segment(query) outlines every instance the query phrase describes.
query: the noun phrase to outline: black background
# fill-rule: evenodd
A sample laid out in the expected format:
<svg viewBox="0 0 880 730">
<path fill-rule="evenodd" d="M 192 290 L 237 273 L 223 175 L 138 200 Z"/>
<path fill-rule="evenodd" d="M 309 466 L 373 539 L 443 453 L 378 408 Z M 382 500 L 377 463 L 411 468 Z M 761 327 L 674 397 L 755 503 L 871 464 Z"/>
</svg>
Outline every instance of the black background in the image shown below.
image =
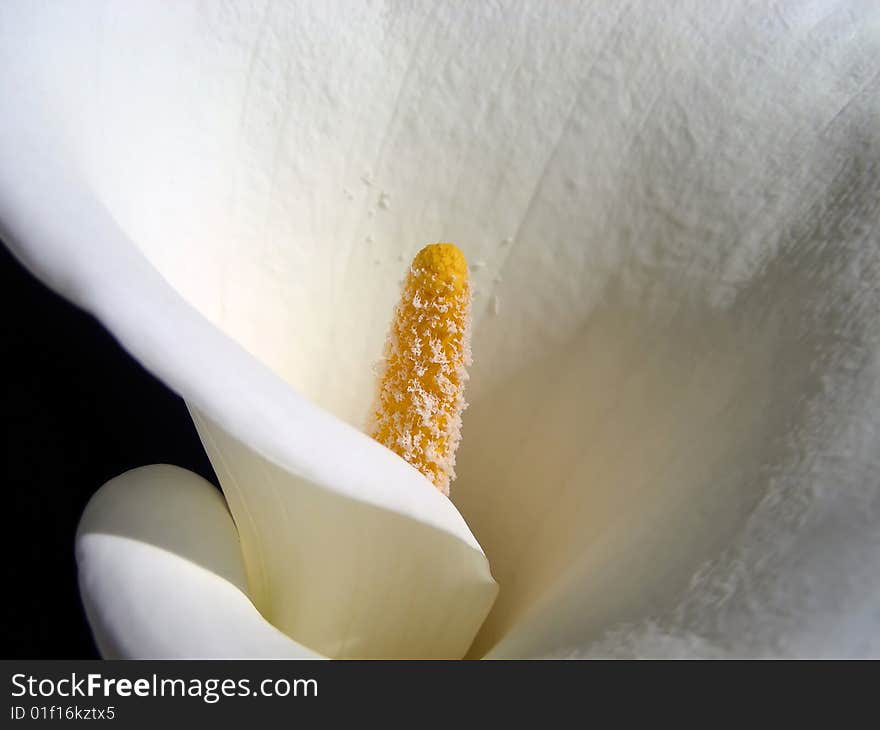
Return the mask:
<svg viewBox="0 0 880 730">
<path fill-rule="evenodd" d="M 0 296 L 2 300 L 2 339 L 4 449 L 2 518 L 5 529 L 3 617 L 3 658 L 97 658 L 78 594 L 74 553 L 74 538 L 78 520 L 90 496 L 106 481 L 129 469 L 152 463 L 171 463 L 191 470 L 217 484 L 215 477 L 182 400 L 142 369 L 95 319 L 54 294 L 28 273 L 0 242 Z"/>
</svg>

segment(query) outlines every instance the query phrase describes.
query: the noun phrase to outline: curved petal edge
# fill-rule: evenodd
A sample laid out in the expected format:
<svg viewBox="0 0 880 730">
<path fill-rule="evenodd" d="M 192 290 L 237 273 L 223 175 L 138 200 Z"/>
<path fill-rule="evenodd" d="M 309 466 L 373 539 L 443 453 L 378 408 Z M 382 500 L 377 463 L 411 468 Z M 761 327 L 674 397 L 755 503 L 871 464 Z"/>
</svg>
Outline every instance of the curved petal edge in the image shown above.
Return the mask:
<svg viewBox="0 0 880 730">
<path fill-rule="evenodd" d="M 80 521 L 75 543 L 81 596 L 100 653 L 107 659 L 253 658 L 322 658 L 318 654 L 290 639 L 263 618 L 244 591 L 245 579 L 236 530 L 220 493 L 200 476 L 173 466 L 155 465 L 132 470 L 106 483 L 90 500 Z"/>
</svg>

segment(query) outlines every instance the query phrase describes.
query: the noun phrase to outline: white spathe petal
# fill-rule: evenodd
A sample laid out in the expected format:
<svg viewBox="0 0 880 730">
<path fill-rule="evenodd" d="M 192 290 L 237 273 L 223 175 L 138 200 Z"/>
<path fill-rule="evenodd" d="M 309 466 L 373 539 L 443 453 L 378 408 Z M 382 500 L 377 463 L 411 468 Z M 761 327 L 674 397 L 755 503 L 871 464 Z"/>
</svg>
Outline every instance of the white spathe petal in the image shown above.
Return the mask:
<svg viewBox="0 0 880 730">
<path fill-rule="evenodd" d="M 276 2 L 238 7 L 193 3 L 2 5 L 0 82 L 43 146 L 56 137 L 77 178 L 182 297 L 301 394 L 357 427 L 373 395 L 370 365 L 380 350 L 402 268 L 417 246 L 436 239 L 455 239 L 476 265 L 474 362 L 454 499 L 486 549 L 504 589 L 474 651 L 502 645 L 537 654 L 584 646 L 620 621 L 634 623 L 687 606 L 683 628 L 708 636 L 724 612 L 713 600 L 688 602 L 692 576 L 716 563 L 719 586 L 752 585 L 759 569 L 785 574 L 786 595 L 760 598 L 743 589 L 741 604 L 784 615 L 805 581 L 827 597 L 836 590 L 826 567 L 811 568 L 780 558 L 793 533 L 817 545 L 803 525 L 780 523 L 809 497 L 812 514 L 873 506 L 876 440 L 876 286 L 878 11 L 867 3 L 840 1 L 759 5 L 669 1 L 659 23 L 653 3 L 410 3 L 398 6 Z M 167 311 L 180 338 L 138 325 L 156 302 L 125 306 L 126 272 L 114 279 L 61 243 L 75 223 L 46 236 L 38 191 L 52 187 L 51 177 L 28 186 L 30 162 L 13 139 L 0 189 L 0 218 L 7 229 L 29 187 L 37 202 L 18 228 L 19 252 L 38 274 L 96 313 L 132 351 L 221 429 L 297 476 L 306 464 L 310 484 L 338 480 L 339 454 L 362 446 L 345 429 L 331 429 L 343 449 L 310 453 L 310 418 L 284 418 L 293 403 L 239 356 L 190 362 L 205 334 L 176 304 Z M 855 614 L 874 606 L 856 582 L 840 598 Z M 251 454 L 227 469 L 213 456 L 226 488 L 234 471 L 253 473 Z M 830 540 L 836 559 L 860 553 Z M 864 435 L 865 442 L 840 442 L 841 430 Z M 744 548 L 756 551 L 743 561 L 729 555 Z M 33 94 L 35 114 L 20 99 Z"/>
<path fill-rule="evenodd" d="M 4 234 L 24 260 L 58 288 L 95 313 L 141 362 L 187 398 L 240 529 L 251 594 L 264 615 L 294 638 L 331 656 L 382 657 L 460 657 L 465 653 L 498 592 L 481 549 L 454 506 L 409 465 L 376 442 L 303 399 L 189 307 L 150 266 L 64 166 L 20 138 L 18 145 L 4 147 L 3 170 L 22 170 L 29 183 L 14 188 L 0 202 Z M 47 203 L 54 209 L 51 218 L 41 213 Z"/>
<path fill-rule="evenodd" d="M 106 659 L 205 658 L 321 658 L 315 652 L 291 640 L 263 618 L 246 595 L 246 580 L 235 528 L 220 492 L 199 476 L 174 466 L 158 465 L 132 470 L 108 482 L 92 497 L 82 517 L 76 537 L 76 555 L 82 599 L 99 649 Z"/>
<path fill-rule="evenodd" d="M 276 466 L 226 434 L 194 409 L 193 417 L 225 491 L 240 532 L 252 599 L 271 622 L 288 633 L 334 657 L 455 658 L 463 657 L 491 607 L 498 590 L 483 554 L 450 502 L 400 459 L 385 465 L 388 454 L 366 437 L 348 438 L 331 428 L 325 429 L 317 418 L 308 425 L 329 470 L 325 487 L 313 476 Z M 381 495 L 388 505 L 364 500 L 361 494 Z M 388 488 L 402 484 L 407 491 L 400 495 Z M 409 509 L 402 514 L 390 505 L 406 505 Z"/>
<path fill-rule="evenodd" d="M 504 377 L 468 411 L 456 501 L 492 562 L 502 593 L 473 649 L 497 656 L 615 654 L 657 653 L 799 656 L 876 654 L 880 597 L 870 573 L 880 557 L 878 466 L 880 423 L 880 253 L 877 223 L 880 201 L 880 8 L 820 2 L 810 10 L 794 2 L 773 18 L 731 4 L 720 13 L 671 12 L 661 24 L 629 18 L 619 26 L 620 56 L 601 64 L 597 83 L 586 82 L 584 98 L 599 108 L 611 89 L 654 107 L 638 120 L 638 131 L 579 141 L 573 134 L 562 140 L 556 191 L 540 207 L 591 230 L 578 286 L 560 273 L 558 292 L 539 285 L 553 265 L 553 246 L 532 248 L 533 265 L 504 277 L 510 292 L 505 311 L 519 310 L 521 332 L 544 320 L 543 348 L 533 362 Z M 582 218 L 590 203 L 566 188 L 563 170 L 603 169 L 610 151 L 624 149 L 630 168 L 616 171 L 608 216 L 599 224 Z M 682 48 L 662 91 L 647 92 L 658 68 L 638 61 L 676 43 Z M 480 378 L 482 351 L 505 347 L 506 333 L 484 321 L 474 333 L 475 380 Z M 637 123 L 624 112 L 585 111 L 580 125 Z M 585 147 L 597 151 L 588 168 L 575 161 Z M 795 59 L 812 57 L 807 75 Z M 599 292 L 586 317 L 577 313 Z M 559 343 L 561 330 L 578 327 Z M 551 237 L 563 223 L 545 227 Z M 648 45 L 628 40 L 639 33 Z"/>
</svg>

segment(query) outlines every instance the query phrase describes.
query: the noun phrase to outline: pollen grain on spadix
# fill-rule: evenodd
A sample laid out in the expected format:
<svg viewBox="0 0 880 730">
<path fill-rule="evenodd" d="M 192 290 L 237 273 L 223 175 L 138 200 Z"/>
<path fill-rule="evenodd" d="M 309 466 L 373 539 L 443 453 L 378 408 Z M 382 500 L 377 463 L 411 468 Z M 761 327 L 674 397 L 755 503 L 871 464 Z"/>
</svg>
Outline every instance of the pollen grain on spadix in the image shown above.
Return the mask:
<svg viewBox="0 0 880 730">
<path fill-rule="evenodd" d="M 452 243 L 435 243 L 421 249 L 411 264 L 387 339 L 370 435 L 399 455 L 425 475 L 442 492 L 448 496 L 450 483 L 454 478 L 455 453 L 460 440 L 461 415 L 465 407 L 464 390 L 470 358 L 470 314 L 471 296 L 466 258 Z"/>
</svg>

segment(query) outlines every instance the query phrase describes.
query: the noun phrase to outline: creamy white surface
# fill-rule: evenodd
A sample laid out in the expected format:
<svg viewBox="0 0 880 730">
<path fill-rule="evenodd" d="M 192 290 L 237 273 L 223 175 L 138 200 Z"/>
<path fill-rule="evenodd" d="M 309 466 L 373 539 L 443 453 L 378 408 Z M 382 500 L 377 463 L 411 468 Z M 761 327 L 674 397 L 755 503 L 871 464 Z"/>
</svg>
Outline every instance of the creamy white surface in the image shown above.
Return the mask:
<svg viewBox="0 0 880 730">
<path fill-rule="evenodd" d="M 473 370 L 453 500 L 485 550 L 502 592 L 474 647 L 474 655 L 601 654 L 865 655 L 876 651 L 878 596 L 871 577 L 877 559 L 880 308 L 878 301 L 880 18 L 872 3 L 825 1 L 747 7 L 739 3 L 670 2 L 661 18 L 652 3 L 212 4 L 55 6 L 8 3 L 0 13 L 0 84 L 48 157 L 63 159 L 82 195 L 91 196 L 184 299 L 312 404 L 359 428 L 373 394 L 372 373 L 406 260 L 426 241 L 453 240 L 477 263 Z M 305 483 L 381 507 L 439 522 L 472 548 L 476 543 L 452 515 L 433 518 L 431 497 L 407 497 L 404 472 L 316 408 L 287 397 L 277 406 L 281 384 L 238 360 L 212 362 L 204 374 L 187 359 L 168 354 L 162 337 L 133 342 L 139 324 L 153 322 L 152 302 L 127 303 L 112 274 L 77 260 L 89 246 L 74 216 L 44 236 L 40 193 L 21 190 L 22 168 L 43 163 L 20 143 L 29 134 L 9 123 L 0 150 L 9 166 L 0 175 L 0 219 L 12 246 L 43 279 L 97 314 L 137 356 L 225 429 Z M 285 524 L 265 498 L 266 522 L 244 538 L 250 580 L 260 603 L 255 554 L 274 552 L 268 535 Z M 357 485 L 358 464 L 394 471 L 400 490 L 378 477 Z M 337 440 L 316 453 L 286 431 Z M 271 581 L 288 587 L 293 577 L 280 567 Z M 211 355 L 231 350 L 209 338 Z M 250 475 L 252 453 L 236 461 Z"/>
<path fill-rule="evenodd" d="M 236 530 L 223 499 L 211 484 L 187 471 L 165 464 L 131 470 L 104 485 L 88 503 L 77 532 L 76 551 L 81 592 L 98 648 L 104 658 L 321 658 L 272 627 L 259 613 L 247 596 L 246 581 Z"/>
</svg>

